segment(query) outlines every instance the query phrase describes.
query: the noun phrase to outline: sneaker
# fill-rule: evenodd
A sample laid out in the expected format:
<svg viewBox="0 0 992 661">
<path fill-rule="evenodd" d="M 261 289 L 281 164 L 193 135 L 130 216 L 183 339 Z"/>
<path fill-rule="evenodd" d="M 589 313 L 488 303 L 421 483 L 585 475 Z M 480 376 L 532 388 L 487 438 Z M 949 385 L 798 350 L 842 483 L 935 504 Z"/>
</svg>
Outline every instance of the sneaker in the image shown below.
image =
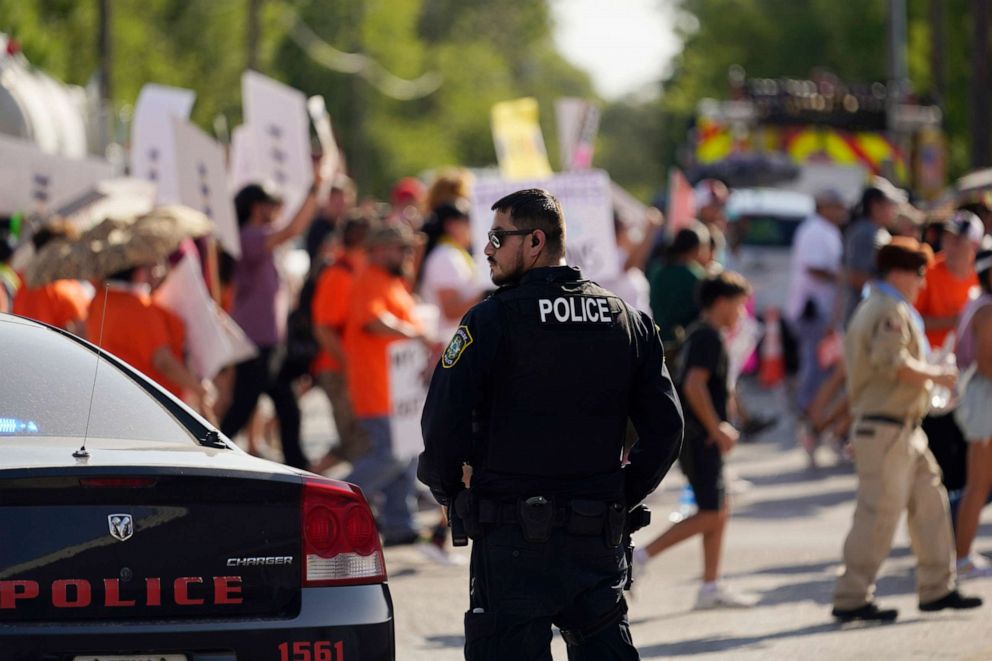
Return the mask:
<svg viewBox="0 0 992 661">
<path fill-rule="evenodd" d="M 448 551 L 431 542 L 417 544 L 418 551 L 426 558 L 438 564 L 445 566 L 461 566 L 467 564 L 466 560 L 463 556 Z"/>
<path fill-rule="evenodd" d="M 755 416 L 751 416 L 749 420 L 742 426 L 741 431 L 742 440 L 743 438 L 750 440 L 764 432 L 777 424 L 777 419 L 772 417 L 766 418 Z"/>
<path fill-rule="evenodd" d="M 872 602 L 863 606 L 852 609 L 845 609 L 833 608 L 831 615 L 841 623 L 845 623 L 855 621 L 864 621 L 893 622 L 897 617 L 899 612 L 895 609 L 879 609 L 876 603 Z"/>
<path fill-rule="evenodd" d="M 981 598 L 977 597 L 967 597 L 960 594 L 957 590 L 953 590 L 942 598 L 927 602 L 920 602 L 919 609 L 926 612 L 931 612 L 943 610 L 949 608 L 957 610 L 970 609 L 976 608 L 981 606 L 983 602 Z"/>
<path fill-rule="evenodd" d="M 706 610 L 722 608 L 748 608 L 752 607 L 757 603 L 754 598 L 736 593 L 721 586 L 718 586 L 714 589 L 701 588 L 698 594 L 696 603 L 694 607 L 695 610 Z"/>
<path fill-rule="evenodd" d="M 957 567 L 956 571 L 959 579 L 983 578 L 992 576 L 992 566 L 986 558 L 977 553 L 973 553 L 968 556 L 957 561 Z"/>
</svg>

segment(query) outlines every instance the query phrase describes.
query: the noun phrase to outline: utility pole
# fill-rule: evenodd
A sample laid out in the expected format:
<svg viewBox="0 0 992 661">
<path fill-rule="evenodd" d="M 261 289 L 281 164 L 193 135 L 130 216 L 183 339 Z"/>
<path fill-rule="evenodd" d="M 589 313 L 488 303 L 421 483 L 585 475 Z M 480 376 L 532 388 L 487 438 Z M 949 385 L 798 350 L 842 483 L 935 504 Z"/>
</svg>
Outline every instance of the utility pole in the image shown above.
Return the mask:
<svg viewBox="0 0 992 661">
<path fill-rule="evenodd" d="M 113 113 L 112 96 L 113 96 L 112 77 L 111 13 L 109 0 L 99 0 L 98 9 L 98 40 L 97 44 L 99 69 L 98 80 L 99 102 L 99 132 L 100 150 L 105 149 L 109 145 L 110 125 Z"/>
<path fill-rule="evenodd" d="M 990 0 L 971 0 L 971 22 L 973 26 L 971 60 L 969 119 L 969 132 L 971 137 L 970 154 L 972 167 L 977 168 L 992 165 L 992 141 L 990 137 L 989 122 L 992 117 L 992 106 L 988 87 L 990 83 L 989 68 L 989 38 Z"/>
<path fill-rule="evenodd" d="M 259 16 L 262 0 L 248 0 L 247 32 L 246 36 L 247 58 L 247 69 L 258 71 L 258 61 L 257 52 L 260 35 Z"/>
<path fill-rule="evenodd" d="M 935 104 L 943 108 L 946 88 L 945 51 L 944 0 L 929 0 L 929 16 L 931 43 L 931 52 L 930 63 L 932 87 L 932 93 Z"/>
</svg>

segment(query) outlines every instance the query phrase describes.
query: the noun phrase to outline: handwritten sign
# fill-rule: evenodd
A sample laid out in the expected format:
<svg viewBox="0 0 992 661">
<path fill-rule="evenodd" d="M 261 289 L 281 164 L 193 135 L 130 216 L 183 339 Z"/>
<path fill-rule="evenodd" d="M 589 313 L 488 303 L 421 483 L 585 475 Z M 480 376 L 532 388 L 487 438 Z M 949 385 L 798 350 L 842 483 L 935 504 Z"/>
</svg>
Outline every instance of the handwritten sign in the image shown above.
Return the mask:
<svg viewBox="0 0 992 661">
<path fill-rule="evenodd" d="M 63 157 L 41 151 L 34 143 L 13 137 L 0 136 L 0 192 L 0 213 L 9 214 L 20 212 L 49 212 L 95 187 L 99 181 L 113 177 L 113 167 L 108 161 L 92 158 L 80 159 Z"/>
<path fill-rule="evenodd" d="M 251 152 L 254 158 L 253 169 L 259 180 L 271 182 L 278 187 L 284 198 L 283 212 L 279 222 L 284 224 L 290 220 L 303 202 L 313 179 L 309 133 L 309 121 L 306 97 L 302 92 L 253 71 L 246 71 L 241 79 L 245 118 L 250 136 Z"/>
<path fill-rule="evenodd" d="M 131 172 L 133 176 L 155 183 L 157 188 L 156 201 L 160 204 L 176 203 L 181 201 L 176 170 L 177 166 L 176 149 L 172 123 L 174 119 L 187 120 L 195 100 L 195 93 L 190 90 L 146 83 L 142 88 L 136 104 L 131 136 Z"/>
<path fill-rule="evenodd" d="M 240 237 L 232 199 L 227 189 L 225 157 L 223 146 L 196 127 L 186 122 L 174 119 L 173 130 L 175 141 L 179 202 L 202 212 L 214 222 L 216 234 L 224 250 L 235 257 L 241 256 Z"/>
<path fill-rule="evenodd" d="M 428 352 L 421 342 L 414 340 L 404 340 L 391 343 L 388 347 L 389 371 L 389 386 L 391 407 L 390 424 L 393 452 L 396 459 L 407 460 L 415 458 L 423 449 L 423 440 L 420 422 L 427 392 L 426 382 L 429 357 Z"/>
</svg>

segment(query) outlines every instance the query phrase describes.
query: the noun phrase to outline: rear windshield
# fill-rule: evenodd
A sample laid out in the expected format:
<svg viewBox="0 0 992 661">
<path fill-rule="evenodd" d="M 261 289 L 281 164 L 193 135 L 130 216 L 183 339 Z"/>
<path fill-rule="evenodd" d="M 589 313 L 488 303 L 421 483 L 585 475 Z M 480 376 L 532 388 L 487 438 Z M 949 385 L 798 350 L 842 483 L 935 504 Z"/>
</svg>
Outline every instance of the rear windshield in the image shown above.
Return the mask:
<svg viewBox="0 0 992 661">
<path fill-rule="evenodd" d="M 84 437 L 196 443 L 192 434 L 138 384 L 107 360 L 100 360 L 98 370 L 96 354 L 80 344 L 53 331 L 9 317 L 0 316 L 0 448 L 5 437 Z"/>
<path fill-rule="evenodd" d="M 741 217 L 736 221 L 739 227 L 738 231 L 743 231 L 744 234 L 742 244 L 751 246 L 774 247 L 791 247 L 794 235 L 803 219 L 799 217 L 791 217 L 760 215 Z"/>
</svg>

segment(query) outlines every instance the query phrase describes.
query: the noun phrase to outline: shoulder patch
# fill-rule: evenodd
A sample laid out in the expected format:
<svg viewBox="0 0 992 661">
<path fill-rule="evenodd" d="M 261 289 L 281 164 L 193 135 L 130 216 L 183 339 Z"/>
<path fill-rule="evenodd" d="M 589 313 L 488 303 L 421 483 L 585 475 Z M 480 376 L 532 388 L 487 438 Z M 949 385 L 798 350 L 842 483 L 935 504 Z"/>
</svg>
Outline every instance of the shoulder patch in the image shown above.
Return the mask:
<svg viewBox="0 0 992 661">
<path fill-rule="evenodd" d="M 473 339 L 467 327 L 463 325 L 458 327 L 454 335 L 442 355 L 441 362 L 443 368 L 451 368 L 456 364 L 468 346 L 473 343 Z"/>
</svg>

